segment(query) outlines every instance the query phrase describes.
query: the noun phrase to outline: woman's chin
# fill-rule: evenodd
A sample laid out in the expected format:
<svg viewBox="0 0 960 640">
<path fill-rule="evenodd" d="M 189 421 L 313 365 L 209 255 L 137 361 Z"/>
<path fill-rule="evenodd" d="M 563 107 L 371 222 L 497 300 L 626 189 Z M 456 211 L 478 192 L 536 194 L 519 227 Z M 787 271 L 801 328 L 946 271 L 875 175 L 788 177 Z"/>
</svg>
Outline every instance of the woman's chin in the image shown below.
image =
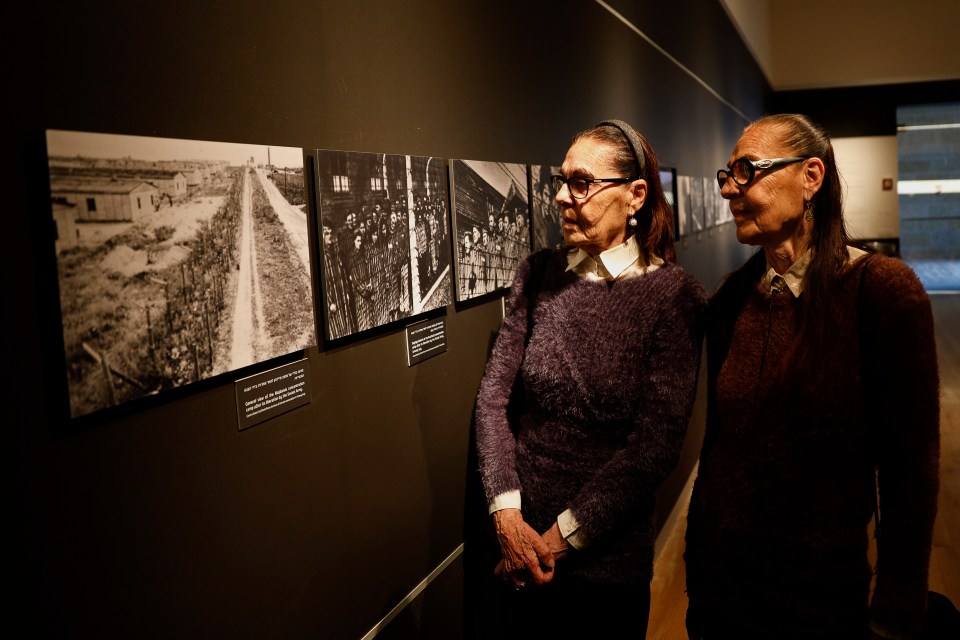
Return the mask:
<svg viewBox="0 0 960 640">
<path fill-rule="evenodd" d="M 760 239 L 761 235 L 756 227 L 748 221 L 736 222 L 736 236 L 739 243 L 749 245 L 756 245 L 761 244 Z"/>
<path fill-rule="evenodd" d="M 568 230 L 565 224 L 563 231 L 563 235 L 564 243 L 570 245 L 577 246 L 583 242 L 584 238 L 574 230 Z"/>
</svg>

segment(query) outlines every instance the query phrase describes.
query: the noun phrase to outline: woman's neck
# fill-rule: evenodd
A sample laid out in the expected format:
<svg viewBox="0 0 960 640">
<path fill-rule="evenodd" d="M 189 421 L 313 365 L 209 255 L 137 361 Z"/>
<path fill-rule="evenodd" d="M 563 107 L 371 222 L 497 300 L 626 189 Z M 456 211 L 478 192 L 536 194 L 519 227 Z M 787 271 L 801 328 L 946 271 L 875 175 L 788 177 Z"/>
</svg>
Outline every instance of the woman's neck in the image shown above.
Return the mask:
<svg viewBox="0 0 960 640">
<path fill-rule="evenodd" d="M 804 237 L 803 239 L 791 239 L 774 247 L 764 247 L 767 262 L 778 274 L 782 275 L 809 249 L 809 244 Z"/>
<path fill-rule="evenodd" d="M 813 229 L 812 222 L 801 219 L 791 235 L 777 243 L 763 246 L 767 262 L 778 274 L 783 275 L 800 257 L 804 255 L 811 246 Z"/>
</svg>

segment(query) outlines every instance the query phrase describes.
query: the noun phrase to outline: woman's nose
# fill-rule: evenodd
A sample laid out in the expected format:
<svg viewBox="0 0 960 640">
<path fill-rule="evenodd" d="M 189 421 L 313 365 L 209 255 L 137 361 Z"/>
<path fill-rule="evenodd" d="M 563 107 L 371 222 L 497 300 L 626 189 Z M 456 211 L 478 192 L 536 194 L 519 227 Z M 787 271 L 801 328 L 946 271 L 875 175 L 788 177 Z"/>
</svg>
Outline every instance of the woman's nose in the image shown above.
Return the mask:
<svg viewBox="0 0 960 640">
<path fill-rule="evenodd" d="M 740 194 L 740 188 L 733 179 L 732 176 L 728 176 L 720 188 L 721 196 L 726 199 L 730 199 Z"/>
</svg>

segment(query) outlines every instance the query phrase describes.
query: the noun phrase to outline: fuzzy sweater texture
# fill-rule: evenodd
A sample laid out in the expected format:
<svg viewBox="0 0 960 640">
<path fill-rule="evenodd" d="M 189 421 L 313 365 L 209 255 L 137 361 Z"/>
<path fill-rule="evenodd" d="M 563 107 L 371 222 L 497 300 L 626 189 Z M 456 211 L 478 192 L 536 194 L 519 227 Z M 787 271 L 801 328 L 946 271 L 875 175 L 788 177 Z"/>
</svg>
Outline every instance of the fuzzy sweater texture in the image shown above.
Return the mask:
<svg viewBox="0 0 960 640">
<path fill-rule="evenodd" d="M 565 250 L 541 251 L 519 265 L 504 319 L 478 392 L 476 415 L 480 470 L 487 499 L 509 490 L 521 490 L 523 518 L 539 533 L 548 530 L 561 512 L 569 507 L 592 544 L 566 557 L 556 569 L 588 581 L 611 584 L 643 584 L 652 576 L 655 491 L 677 463 L 694 399 L 702 336 L 701 322 L 707 299 L 701 284 L 673 263 L 644 275 L 611 282 L 592 282 L 566 271 Z M 531 277 L 532 261 L 537 275 Z"/>
<path fill-rule="evenodd" d="M 799 301 L 787 292 L 772 294 L 759 285 L 764 262 L 762 252 L 730 277 L 711 299 L 707 315 L 708 397 L 707 429 L 688 517 L 686 558 L 689 605 L 724 623 L 717 637 L 760 638 L 849 638 L 871 618 L 873 623 L 911 638 L 920 626 L 926 598 L 928 567 L 938 485 L 939 432 L 938 379 L 932 314 L 929 299 L 912 271 L 902 261 L 877 255 L 855 261 L 841 278 L 834 303 L 834 344 L 818 353 L 816 372 L 790 384 L 780 383 L 777 374 L 798 326 Z M 868 528 L 876 503 L 878 481 L 881 521 L 876 588 L 869 604 Z"/>
</svg>

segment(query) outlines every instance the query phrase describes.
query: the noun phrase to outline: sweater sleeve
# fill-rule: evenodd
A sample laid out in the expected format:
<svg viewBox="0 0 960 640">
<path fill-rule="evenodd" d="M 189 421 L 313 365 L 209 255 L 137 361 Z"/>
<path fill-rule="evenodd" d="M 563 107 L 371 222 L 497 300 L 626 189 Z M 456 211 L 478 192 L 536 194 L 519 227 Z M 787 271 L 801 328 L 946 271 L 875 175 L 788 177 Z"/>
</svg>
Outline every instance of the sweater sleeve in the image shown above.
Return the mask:
<svg viewBox="0 0 960 640">
<path fill-rule="evenodd" d="M 920 282 L 905 263 L 891 259 L 876 259 L 867 264 L 863 275 L 860 304 L 865 400 L 877 461 L 881 535 L 878 541 L 877 580 L 871 607 L 872 624 L 876 627 L 911 637 L 919 631 L 925 607 L 932 532 L 937 506 L 939 450 L 939 389 L 934 327 L 930 302 Z"/>
<path fill-rule="evenodd" d="M 581 527 L 593 541 L 615 529 L 635 515 L 638 505 L 653 499 L 656 490 L 677 464 L 694 402 L 702 340 L 702 317 L 706 302 L 706 296 L 701 284 L 678 269 L 682 279 L 671 300 L 665 302 L 651 336 L 652 348 L 647 362 L 632 432 L 625 447 L 617 451 L 583 487 L 569 506 Z"/>
<path fill-rule="evenodd" d="M 517 472 L 515 452 L 516 442 L 508 417 L 508 406 L 524 355 L 528 321 L 528 307 L 527 292 L 531 269 L 531 255 L 518 265 L 512 288 L 506 304 L 506 313 L 484 372 L 478 393 L 475 412 L 479 466 L 485 493 L 488 502 L 500 494 L 521 489 Z"/>
</svg>

